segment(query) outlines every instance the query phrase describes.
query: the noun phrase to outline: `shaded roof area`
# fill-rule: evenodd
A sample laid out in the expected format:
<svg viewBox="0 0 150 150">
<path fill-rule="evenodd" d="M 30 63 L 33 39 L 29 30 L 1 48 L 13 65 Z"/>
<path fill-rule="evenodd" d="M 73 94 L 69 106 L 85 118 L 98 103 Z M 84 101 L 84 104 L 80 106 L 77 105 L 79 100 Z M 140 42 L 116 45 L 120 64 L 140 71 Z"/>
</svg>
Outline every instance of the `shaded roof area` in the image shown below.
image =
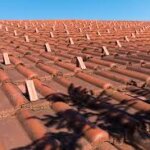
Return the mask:
<svg viewBox="0 0 150 150">
<path fill-rule="evenodd" d="M 75 20 L 55 20 L 53 21 L 0 21 L 0 100 L 0 149 L 11 149 L 15 150 L 36 149 L 57 150 L 55 149 L 74 150 L 150 150 L 150 29 L 150 22 L 101 21 Z"/>
</svg>

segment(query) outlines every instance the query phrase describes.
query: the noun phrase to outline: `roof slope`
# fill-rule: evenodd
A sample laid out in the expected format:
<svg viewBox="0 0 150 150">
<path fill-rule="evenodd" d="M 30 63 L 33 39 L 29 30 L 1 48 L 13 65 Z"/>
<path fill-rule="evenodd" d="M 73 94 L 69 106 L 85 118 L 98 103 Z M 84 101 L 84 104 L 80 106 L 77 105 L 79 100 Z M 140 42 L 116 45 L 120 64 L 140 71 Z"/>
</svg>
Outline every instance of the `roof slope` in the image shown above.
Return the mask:
<svg viewBox="0 0 150 150">
<path fill-rule="evenodd" d="M 0 90 L 0 149 L 13 149 L 17 150 L 26 149 L 46 149 L 88 150 L 92 149 L 107 150 L 149 150 L 150 148 L 150 57 L 150 22 L 132 22 L 98 21 L 75 20 L 65 21 L 53 20 L 55 21 L 0 21 L 0 81 L 1 85 Z"/>
</svg>

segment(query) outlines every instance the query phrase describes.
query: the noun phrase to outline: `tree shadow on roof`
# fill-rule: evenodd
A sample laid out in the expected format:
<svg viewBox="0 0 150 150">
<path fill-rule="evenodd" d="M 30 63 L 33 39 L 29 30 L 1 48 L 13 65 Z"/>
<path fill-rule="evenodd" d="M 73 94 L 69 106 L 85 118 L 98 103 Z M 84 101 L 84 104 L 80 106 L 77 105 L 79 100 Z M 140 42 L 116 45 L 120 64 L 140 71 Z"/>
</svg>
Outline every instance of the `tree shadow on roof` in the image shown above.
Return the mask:
<svg viewBox="0 0 150 150">
<path fill-rule="evenodd" d="M 146 102 L 150 104 L 150 89 L 143 87 L 139 88 L 135 87 L 128 87 L 130 88 L 126 88 L 132 93 L 135 94 L 140 97 L 145 97 L 145 102 Z"/>
<path fill-rule="evenodd" d="M 60 101 L 67 103 L 74 108 L 75 108 L 76 112 L 69 110 L 59 113 L 55 115 L 45 115 L 41 117 L 36 118 L 40 120 L 45 124 L 45 126 L 49 128 L 53 128 L 59 132 L 53 132 L 49 133 L 42 138 L 23 148 L 14 150 L 24 150 L 24 148 L 33 147 L 35 150 L 39 148 L 41 144 L 47 145 L 47 142 L 45 142 L 48 136 L 51 136 L 59 142 L 60 149 L 65 150 L 70 150 L 82 149 L 82 145 L 79 141 L 83 136 L 82 129 L 86 122 L 78 121 L 76 123 L 75 114 L 81 114 L 85 118 L 90 121 L 90 123 L 99 127 L 105 130 L 109 133 L 112 138 L 118 141 L 126 143 L 133 146 L 136 149 L 143 150 L 149 150 L 150 146 L 150 137 L 147 131 L 149 130 L 150 112 L 145 112 L 139 111 L 133 114 L 132 115 L 128 113 L 129 109 L 136 103 L 135 101 L 129 105 L 126 100 L 122 100 L 122 102 L 118 103 L 114 103 L 111 97 L 107 96 L 104 91 L 97 96 L 95 96 L 90 92 L 88 90 L 81 87 L 75 87 L 72 83 L 68 89 L 68 94 L 58 93 L 52 94 L 46 97 L 47 100 L 55 102 Z M 67 128 L 67 132 L 63 130 Z"/>
</svg>

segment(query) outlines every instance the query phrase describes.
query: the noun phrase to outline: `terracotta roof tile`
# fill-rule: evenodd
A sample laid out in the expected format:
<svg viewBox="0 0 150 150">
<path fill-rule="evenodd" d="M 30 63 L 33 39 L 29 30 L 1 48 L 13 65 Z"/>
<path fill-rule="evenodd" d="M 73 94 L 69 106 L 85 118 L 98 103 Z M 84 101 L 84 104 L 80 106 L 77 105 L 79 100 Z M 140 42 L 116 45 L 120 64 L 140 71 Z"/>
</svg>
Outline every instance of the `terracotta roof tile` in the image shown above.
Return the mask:
<svg viewBox="0 0 150 150">
<path fill-rule="evenodd" d="M 1 100 L 0 105 L 0 149 L 14 149 L 18 150 L 23 149 L 43 149 L 92 150 L 96 149 L 103 150 L 150 150 L 150 52 L 150 45 L 149 41 L 150 35 L 150 22 L 112 21 L 68 20 L 38 21 L 34 21 L 0 21 L 1 26 L 0 31 L 0 96 Z M 26 85 L 26 80 L 32 80 L 37 94 L 38 100 L 34 101 L 30 101 L 29 94 Z M 7 54 L 11 64 L 4 64 L 3 53 Z M 85 66 L 83 70 L 78 63 L 77 61 L 77 57 L 81 57 Z M 29 89 L 32 91 L 32 85 Z"/>
</svg>

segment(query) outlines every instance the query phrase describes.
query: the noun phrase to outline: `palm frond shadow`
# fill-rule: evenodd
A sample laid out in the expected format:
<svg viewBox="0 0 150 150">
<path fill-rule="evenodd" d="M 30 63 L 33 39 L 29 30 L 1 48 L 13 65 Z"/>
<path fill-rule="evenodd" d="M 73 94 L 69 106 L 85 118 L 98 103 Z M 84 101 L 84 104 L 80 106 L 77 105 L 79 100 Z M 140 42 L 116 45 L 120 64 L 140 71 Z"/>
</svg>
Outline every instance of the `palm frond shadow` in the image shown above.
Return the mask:
<svg viewBox="0 0 150 150">
<path fill-rule="evenodd" d="M 132 115 L 127 112 L 135 103 L 135 102 L 128 104 L 125 99 L 121 102 L 116 104 L 111 103 L 112 98 L 107 96 L 104 91 L 97 96 L 94 96 L 91 91 L 81 87 L 75 87 L 72 83 L 68 89 L 68 94 L 59 93 L 51 94 L 45 98 L 49 101 L 61 101 L 67 103 L 71 106 L 75 108 L 77 112 L 87 119 L 90 120 L 91 124 L 96 125 L 101 128 L 105 130 L 109 133 L 111 137 L 119 141 L 123 141 L 133 146 L 137 149 L 150 149 L 150 141 L 149 143 L 150 137 L 147 132 L 147 128 L 149 128 L 150 122 L 150 112 L 143 112 L 139 111 Z M 55 116 L 51 115 L 45 115 L 41 118 L 36 118 L 43 122 L 47 128 L 54 127 L 55 129 L 60 131 L 56 133 L 51 132 L 46 135 L 42 138 L 25 147 L 26 148 L 30 147 L 37 150 L 40 144 L 45 146 L 48 143 L 43 141 L 48 138 L 46 136 L 51 136 L 59 142 L 59 149 L 66 150 L 72 149 L 70 150 L 82 149 L 82 145 L 79 141 L 83 136 L 82 129 L 85 122 L 79 121 L 76 122 L 74 111 L 70 110 L 66 110 L 68 111 L 57 113 Z M 62 131 L 60 130 L 66 128 L 69 132 Z M 14 150 L 25 150 L 20 148 Z"/>
</svg>

